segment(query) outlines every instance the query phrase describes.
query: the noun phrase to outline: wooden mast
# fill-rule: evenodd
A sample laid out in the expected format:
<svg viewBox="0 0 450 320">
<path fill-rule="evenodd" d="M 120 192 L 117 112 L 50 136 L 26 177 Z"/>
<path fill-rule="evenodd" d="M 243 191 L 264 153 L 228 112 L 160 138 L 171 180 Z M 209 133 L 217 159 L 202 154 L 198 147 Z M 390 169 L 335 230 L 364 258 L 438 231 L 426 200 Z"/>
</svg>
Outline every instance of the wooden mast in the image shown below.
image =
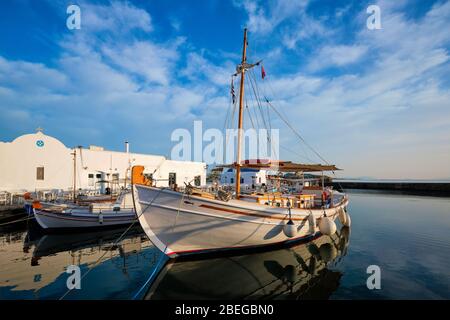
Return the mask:
<svg viewBox="0 0 450 320">
<path fill-rule="evenodd" d="M 244 85 L 245 69 L 246 61 L 247 39 L 247 30 L 245 27 L 244 32 L 244 38 L 243 45 L 242 60 L 240 68 L 241 77 L 240 82 L 239 109 L 238 132 L 237 154 L 236 169 L 236 199 L 239 199 L 240 194 L 241 158 L 241 145 L 243 125 L 243 114 L 244 92 Z"/>
</svg>

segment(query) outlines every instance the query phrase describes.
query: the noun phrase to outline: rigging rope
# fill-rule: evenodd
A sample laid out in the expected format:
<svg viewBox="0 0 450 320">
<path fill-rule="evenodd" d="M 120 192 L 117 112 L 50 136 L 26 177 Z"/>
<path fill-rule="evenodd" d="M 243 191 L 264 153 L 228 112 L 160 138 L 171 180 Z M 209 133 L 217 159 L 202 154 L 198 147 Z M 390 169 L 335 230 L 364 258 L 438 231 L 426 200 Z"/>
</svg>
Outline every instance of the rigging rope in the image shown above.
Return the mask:
<svg viewBox="0 0 450 320">
<path fill-rule="evenodd" d="M 329 164 L 319 153 L 310 146 L 305 141 L 301 136 L 301 140 L 305 143 L 305 145 L 309 148 L 321 159 L 327 164 Z M 270 83 L 270 81 L 265 81 L 265 82 L 271 91 L 272 92 L 272 96 L 275 96 L 274 90 Z M 300 144 L 300 145 L 302 149 L 305 153 L 306 155 L 305 159 L 310 160 L 308 161 L 314 162 L 309 158 L 307 150 L 304 149 L 302 144 Z M 277 112 L 267 97 L 267 95 L 265 94 L 264 97 L 267 103 Z M 284 119 L 288 118 L 285 113 L 284 113 L 282 108 L 278 108 L 283 113 Z M 341 190 L 344 191 L 344 189 L 340 183 L 341 182 L 337 182 Z M 285 148 L 287 150 L 295 153 L 300 156 L 302 156 L 300 154 L 295 152 L 292 150 Z M 336 177 L 336 172 L 332 171 L 334 177 Z M 283 121 L 287 121 L 287 120 L 283 120 L 281 115 L 279 115 L 280 117 Z M 292 126 L 291 129 L 292 130 L 296 133 L 294 128 L 293 130 Z M 296 135 L 299 135 L 298 131 Z M 264 89 L 264 93 L 266 93 L 266 92 Z"/>
<path fill-rule="evenodd" d="M 293 132 L 301 141 L 323 161 L 325 162 L 325 164 L 329 165 L 329 162 L 320 155 L 313 147 L 309 145 L 306 141 L 295 129 L 289 122 L 288 120 L 284 118 L 270 102 L 265 96 L 266 101 L 271 108 L 275 111 L 280 118 Z"/>
<path fill-rule="evenodd" d="M 270 145 L 272 153 L 274 154 L 274 158 L 278 160 L 278 155 L 277 155 L 272 142 L 270 135 L 272 129 L 270 121 L 270 117 L 268 117 L 268 121 L 269 125 L 268 127 L 265 118 L 264 113 L 262 109 L 262 105 L 259 99 L 257 88 L 256 80 L 253 75 L 249 72 L 249 77 L 251 85 L 253 92 L 252 92 L 257 102 L 260 112 L 262 118 L 265 126 L 267 136 L 267 140 Z M 256 86 L 256 91 L 255 89 Z"/>
<path fill-rule="evenodd" d="M 249 110 L 248 104 L 247 97 L 245 97 L 245 107 L 247 111 L 251 124 L 253 129 L 256 130 L 255 128 L 251 114 Z"/>
<path fill-rule="evenodd" d="M 268 79 L 263 82 L 270 89 L 272 97 L 276 97 L 275 92 L 271 84 L 270 77 L 265 76 L 268 78 Z M 311 162 L 314 162 L 309 156 L 308 150 L 304 148 L 303 144 L 300 144 L 300 146 L 305 155 L 305 159 L 306 159 Z M 284 111 L 283 108 L 278 108 L 285 118 L 289 118 L 288 117 Z M 267 97 L 266 91 L 264 90 L 264 96 Z M 262 87 L 264 88 L 264 86 Z"/>
<path fill-rule="evenodd" d="M 329 162 L 320 155 L 313 147 L 308 144 L 305 140 L 290 124 L 287 119 L 284 118 L 276 109 L 270 102 L 267 98 L 268 97 L 263 97 L 265 98 L 268 105 L 277 113 L 281 120 L 285 122 L 286 124 L 302 142 L 316 154 L 321 160 L 325 162 L 325 164 L 329 165 Z M 337 182 L 341 190 L 344 191 L 344 189 L 340 183 L 339 181 Z M 334 171 L 332 171 L 333 174 L 336 178 L 336 175 Z"/>
<path fill-rule="evenodd" d="M 232 109 L 232 111 L 229 116 L 225 120 L 224 126 L 225 136 L 225 147 L 227 148 L 229 141 L 229 135 L 230 133 L 227 129 L 229 125 L 231 130 L 233 128 L 231 127 L 234 122 L 235 115 L 237 106 L 237 97 L 236 97 L 233 102 L 233 97 L 230 97 L 230 103 L 229 110 Z M 234 76 L 235 75 L 231 76 L 234 77 Z"/>
</svg>

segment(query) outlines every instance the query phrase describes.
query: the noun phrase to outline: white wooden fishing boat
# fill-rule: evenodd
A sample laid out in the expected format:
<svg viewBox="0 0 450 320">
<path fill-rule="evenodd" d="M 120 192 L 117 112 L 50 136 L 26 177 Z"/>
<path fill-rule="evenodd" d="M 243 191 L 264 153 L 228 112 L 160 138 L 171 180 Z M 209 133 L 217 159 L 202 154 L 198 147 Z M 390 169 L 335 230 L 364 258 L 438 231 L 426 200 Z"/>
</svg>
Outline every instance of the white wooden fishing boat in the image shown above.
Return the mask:
<svg viewBox="0 0 450 320">
<path fill-rule="evenodd" d="M 279 161 L 241 161 L 241 150 L 244 92 L 244 74 L 257 64 L 247 64 L 246 59 L 247 34 L 245 30 L 242 62 L 237 68 L 237 72 L 234 76 L 240 75 L 240 90 L 237 155 L 237 161 L 231 165 L 236 171 L 235 197 L 223 190 L 219 190 L 215 193 L 202 192 L 189 185 L 183 190 L 174 187 L 173 189 L 157 187 L 143 175 L 144 167 L 135 165 L 132 169 L 132 179 L 133 201 L 140 224 L 153 243 L 163 252 L 170 257 L 194 254 L 288 244 L 292 242 L 312 238 L 321 233 L 329 235 L 334 234 L 336 230 L 335 219 L 339 217 L 342 224 L 350 226 L 350 218 L 345 209 L 349 201 L 345 194 L 338 192 L 325 193 L 324 185 L 320 190 L 313 190 L 312 194 L 293 194 L 269 193 L 242 195 L 240 191 L 240 170 L 245 167 L 283 172 L 321 172 L 338 170 L 334 165 L 324 164 L 301 164 Z M 309 201 L 310 197 L 323 196 L 322 201 Z"/>
<path fill-rule="evenodd" d="M 59 204 L 40 202 L 33 202 L 33 213 L 39 225 L 44 229 L 49 231 L 53 230 L 76 229 L 95 228 L 118 227 L 130 224 L 137 220 L 134 208 L 131 204 L 130 193 L 121 196 L 117 203 L 93 203 L 88 206 L 77 206 L 65 204 Z M 128 206 L 123 204 L 128 202 Z M 128 201 L 124 200 L 128 197 Z"/>
</svg>

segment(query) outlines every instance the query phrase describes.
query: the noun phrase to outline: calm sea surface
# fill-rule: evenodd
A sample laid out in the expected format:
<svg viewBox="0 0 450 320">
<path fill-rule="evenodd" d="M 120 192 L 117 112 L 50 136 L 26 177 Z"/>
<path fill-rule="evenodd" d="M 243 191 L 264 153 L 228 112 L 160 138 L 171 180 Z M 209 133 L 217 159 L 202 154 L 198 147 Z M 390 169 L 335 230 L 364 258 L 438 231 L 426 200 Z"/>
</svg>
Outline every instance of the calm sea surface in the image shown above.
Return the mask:
<svg viewBox="0 0 450 320">
<path fill-rule="evenodd" d="M 6 227 L 0 227 L 0 299 L 78 299 L 130 299 L 134 297 L 150 299 L 184 298 L 189 299 L 233 298 L 252 299 L 450 299 L 450 198 L 428 197 L 390 194 L 364 191 L 351 191 L 349 211 L 352 219 L 352 229 L 341 228 L 333 237 L 322 236 L 310 242 L 274 251 L 180 262 L 168 263 L 137 226 L 129 231 L 120 243 L 114 243 L 124 230 L 56 235 L 44 235 L 34 222 L 14 224 Z M 82 277 L 81 289 L 67 292 L 66 282 L 70 274 L 65 272 L 68 265 L 80 265 Z M 368 277 L 367 270 L 368 265 L 378 265 L 381 271 L 381 290 L 368 290 L 366 283 Z"/>
</svg>

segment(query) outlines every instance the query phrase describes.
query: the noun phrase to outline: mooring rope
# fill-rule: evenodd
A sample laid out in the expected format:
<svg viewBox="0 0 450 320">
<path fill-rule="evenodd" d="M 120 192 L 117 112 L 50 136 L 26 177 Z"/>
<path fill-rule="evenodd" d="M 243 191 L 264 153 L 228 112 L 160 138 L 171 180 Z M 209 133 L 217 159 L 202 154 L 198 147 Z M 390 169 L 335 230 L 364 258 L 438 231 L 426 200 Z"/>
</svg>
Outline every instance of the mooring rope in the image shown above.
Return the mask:
<svg viewBox="0 0 450 320">
<path fill-rule="evenodd" d="M 28 217 L 12 221 L 0 224 L 0 226 L 8 225 L 11 224 L 19 222 L 24 221 L 30 220 L 36 218 L 33 216 L 29 217 Z"/>
<path fill-rule="evenodd" d="M 164 260 L 165 255 L 162 251 L 161 253 L 161 256 L 151 273 L 147 279 L 144 283 L 134 295 L 132 298 L 132 300 L 136 300 L 141 294 L 141 293 L 153 279 L 156 275 L 159 270 L 160 265 Z"/>
</svg>

